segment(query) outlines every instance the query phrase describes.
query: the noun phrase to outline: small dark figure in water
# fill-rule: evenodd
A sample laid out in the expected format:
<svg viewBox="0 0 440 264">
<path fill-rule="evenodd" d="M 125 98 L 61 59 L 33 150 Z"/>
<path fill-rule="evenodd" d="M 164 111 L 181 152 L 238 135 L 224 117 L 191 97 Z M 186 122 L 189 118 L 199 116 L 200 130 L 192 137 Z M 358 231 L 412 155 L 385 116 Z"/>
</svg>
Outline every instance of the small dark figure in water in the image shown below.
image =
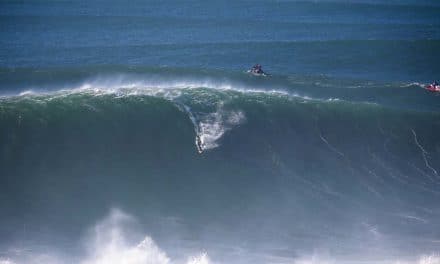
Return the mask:
<svg viewBox="0 0 440 264">
<path fill-rule="evenodd" d="M 203 151 L 203 145 L 204 145 L 200 136 L 198 134 L 196 137 L 196 145 L 199 153 L 202 153 Z"/>
<path fill-rule="evenodd" d="M 260 74 L 264 73 L 262 69 L 262 66 L 259 64 L 257 64 L 253 66 L 251 71 L 254 73 Z"/>
<path fill-rule="evenodd" d="M 436 81 L 435 81 L 431 84 L 435 87 L 436 86 L 438 86 L 438 82 Z"/>
</svg>

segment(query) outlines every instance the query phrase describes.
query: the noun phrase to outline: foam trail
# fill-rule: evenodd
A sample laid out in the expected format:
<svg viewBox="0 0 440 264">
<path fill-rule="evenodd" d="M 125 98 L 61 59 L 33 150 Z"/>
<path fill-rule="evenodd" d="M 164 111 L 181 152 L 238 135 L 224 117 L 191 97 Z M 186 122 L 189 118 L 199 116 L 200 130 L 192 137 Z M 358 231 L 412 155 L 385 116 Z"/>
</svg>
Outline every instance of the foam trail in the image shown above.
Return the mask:
<svg viewBox="0 0 440 264">
<path fill-rule="evenodd" d="M 215 113 L 211 113 L 207 115 L 201 120 L 199 124 L 200 130 L 200 138 L 203 144 L 203 149 L 212 149 L 218 147 L 217 140 L 221 138 L 226 131 L 230 130 L 234 126 L 239 125 L 245 118 L 244 112 L 238 111 L 226 111 L 220 106 Z"/>
<path fill-rule="evenodd" d="M 339 151 L 334 147 L 323 137 L 321 133 L 320 132 L 320 137 L 323 142 L 333 151 L 339 155 L 343 157 L 344 157 L 344 154 Z"/>
<path fill-rule="evenodd" d="M 199 153 L 202 153 L 205 147 L 205 145 L 201 136 L 200 126 L 199 125 L 196 119 L 189 106 L 182 104 L 177 104 L 177 107 L 182 111 L 183 111 L 188 114 L 189 117 L 193 125 L 195 133 L 196 133 L 195 144 Z"/>
<path fill-rule="evenodd" d="M 238 111 L 225 111 L 221 105 L 218 107 L 216 112 L 212 113 L 205 114 L 201 114 L 197 117 L 192 111 L 190 107 L 184 104 L 176 103 L 177 107 L 186 113 L 187 113 L 193 125 L 196 136 L 195 143 L 200 154 L 205 150 L 213 149 L 219 146 L 217 142 L 223 135 L 226 131 L 230 130 L 234 126 L 239 125 L 245 118 L 244 112 Z"/>
<path fill-rule="evenodd" d="M 420 217 L 414 216 L 412 215 L 398 214 L 399 217 L 405 218 L 411 220 L 418 221 L 424 223 L 428 223 L 428 221 Z"/>
<path fill-rule="evenodd" d="M 417 136 L 414 130 L 412 129 L 411 128 L 412 134 L 413 132 L 415 142 L 416 144 L 420 149 L 422 153 L 423 158 L 425 162 L 426 167 L 433 171 L 434 174 L 437 175 L 438 175 L 437 171 L 432 167 L 430 165 L 427 160 L 426 155 L 428 153 L 419 143 L 417 139 Z"/>
<path fill-rule="evenodd" d="M 425 88 L 426 84 L 421 83 L 417 82 L 414 82 L 410 83 L 402 84 L 401 87 L 410 87 L 417 86 L 423 88 Z"/>
</svg>

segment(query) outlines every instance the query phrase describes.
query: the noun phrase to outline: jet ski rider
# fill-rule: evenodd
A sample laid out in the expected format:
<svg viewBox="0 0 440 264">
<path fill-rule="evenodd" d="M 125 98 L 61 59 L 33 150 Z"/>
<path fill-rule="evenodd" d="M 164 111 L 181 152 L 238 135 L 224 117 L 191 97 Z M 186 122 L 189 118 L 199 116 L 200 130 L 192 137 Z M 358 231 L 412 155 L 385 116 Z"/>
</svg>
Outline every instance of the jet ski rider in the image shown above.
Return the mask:
<svg viewBox="0 0 440 264">
<path fill-rule="evenodd" d="M 262 74 L 263 73 L 262 66 L 259 64 L 257 64 L 252 67 L 252 72 L 259 74 Z"/>
</svg>

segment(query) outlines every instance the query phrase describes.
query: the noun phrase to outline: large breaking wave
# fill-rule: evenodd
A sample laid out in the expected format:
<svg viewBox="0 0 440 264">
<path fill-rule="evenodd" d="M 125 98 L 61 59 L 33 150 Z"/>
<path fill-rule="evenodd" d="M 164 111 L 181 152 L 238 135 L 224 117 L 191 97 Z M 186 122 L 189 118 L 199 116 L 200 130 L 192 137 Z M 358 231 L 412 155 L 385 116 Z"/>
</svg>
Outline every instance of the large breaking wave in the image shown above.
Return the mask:
<svg viewBox="0 0 440 264">
<path fill-rule="evenodd" d="M 200 263 L 354 263 L 363 261 L 371 263 L 438 263 L 439 229 L 440 139 L 436 136 L 440 130 L 438 97 L 423 90 L 422 84 L 337 80 L 324 76 L 274 76 L 270 78 L 255 78 L 242 73 L 186 71 L 156 69 L 147 74 L 138 72 L 120 73 L 111 71 L 89 77 L 78 73 L 62 78 L 52 72 L 37 73 L 32 84 L 18 84 L 0 99 L 0 162 L 2 206 L 9 215 L 0 228 L 4 236 L 1 256 L 3 263 Z M 133 232 L 122 227 L 133 218 L 115 209 L 103 222 L 95 222 L 115 206 L 128 211 L 138 219 L 140 229 Z M 77 234 L 94 225 L 85 240 Z M 13 251 L 24 243 L 29 250 Z M 27 226 L 25 237 L 21 232 L 23 224 Z M 50 246 L 41 249 L 39 245 L 42 241 Z M 54 79 L 47 82 L 47 75 L 53 75 Z M 3 86 L 12 85 L 4 81 Z"/>
</svg>

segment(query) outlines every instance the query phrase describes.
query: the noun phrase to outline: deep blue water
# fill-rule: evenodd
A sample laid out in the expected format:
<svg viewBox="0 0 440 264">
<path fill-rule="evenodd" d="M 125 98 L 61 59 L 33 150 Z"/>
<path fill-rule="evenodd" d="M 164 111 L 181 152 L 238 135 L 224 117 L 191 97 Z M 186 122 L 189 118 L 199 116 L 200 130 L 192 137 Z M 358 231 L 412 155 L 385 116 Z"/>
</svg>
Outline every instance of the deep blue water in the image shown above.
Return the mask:
<svg viewBox="0 0 440 264">
<path fill-rule="evenodd" d="M 390 80 L 431 81 L 439 71 L 438 59 L 439 55 L 440 19 L 438 15 L 440 7 L 437 1 L 380 2 L 376 1 L 212 1 L 205 2 L 195 1 L 131 1 L 127 4 L 123 1 L 25 1 L 1 1 L 1 66 L 10 68 L 25 67 L 44 67 L 98 65 L 126 65 L 161 66 L 224 69 L 239 71 L 259 62 L 273 73 L 288 74 L 296 73 L 327 74 L 332 76 Z"/>
</svg>

